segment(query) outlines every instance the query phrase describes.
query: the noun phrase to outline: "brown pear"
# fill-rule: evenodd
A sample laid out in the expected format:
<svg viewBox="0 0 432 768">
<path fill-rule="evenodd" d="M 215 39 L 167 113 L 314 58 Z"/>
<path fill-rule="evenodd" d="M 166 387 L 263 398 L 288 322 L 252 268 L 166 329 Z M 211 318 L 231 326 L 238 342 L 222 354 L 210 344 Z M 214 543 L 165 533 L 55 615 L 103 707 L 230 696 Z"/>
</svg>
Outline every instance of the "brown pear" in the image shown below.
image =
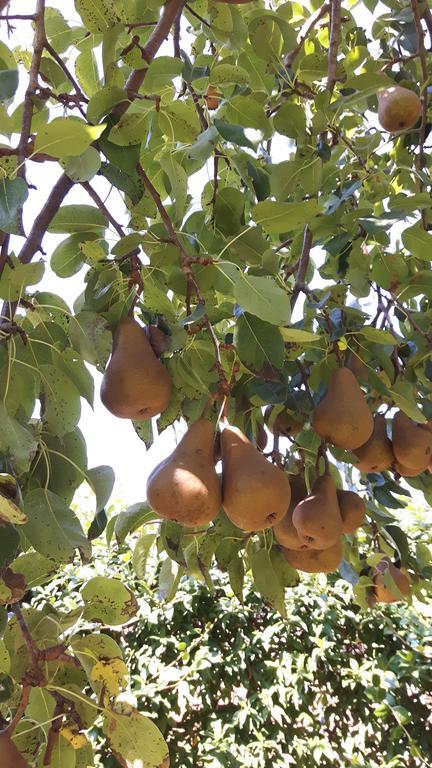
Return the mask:
<svg viewBox="0 0 432 768">
<path fill-rule="evenodd" d="M 282 551 L 289 564 L 294 568 L 309 573 L 330 573 L 337 569 L 343 558 L 343 551 L 342 540 L 340 537 L 330 548 L 324 550 L 308 549 L 303 551 L 291 550 L 284 547 Z"/>
<path fill-rule="evenodd" d="M 312 425 L 315 432 L 322 438 L 343 449 L 353 450 L 364 444 L 371 436 L 373 429 L 373 418 L 360 387 L 353 373 L 346 367 L 337 368 L 332 377 L 326 394 L 314 411 Z"/>
<path fill-rule="evenodd" d="M 290 503 L 291 493 L 290 485 L 287 475 L 264 457 L 238 428 L 226 425 L 221 435 L 221 447 L 223 471 L 223 506 L 227 515 L 235 525 L 245 531 L 261 530 L 274 526 L 285 515 Z"/>
<path fill-rule="evenodd" d="M 352 534 L 363 524 L 366 511 L 366 507 L 364 499 L 354 492 L 343 490 L 337 490 L 337 496 L 342 522 L 342 532 L 345 534 Z"/>
<path fill-rule="evenodd" d="M 400 602 L 402 598 L 390 590 L 384 583 L 385 574 L 388 572 L 392 578 L 401 594 L 407 597 L 410 593 L 410 578 L 386 558 L 383 559 L 376 568 L 376 573 L 373 578 L 374 584 L 374 595 L 376 602 L 391 603 Z"/>
<path fill-rule="evenodd" d="M 117 417 L 138 420 L 149 419 L 166 409 L 170 401 L 172 388 L 171 380 L 166 369 L 156 356 L 148 339 L 144 328 L 131 317 L 120 320 L 115 333 L 112 354 L 104 374 L 101 387 L 101 399 L 106 408 Z"/>
<path fill-rule="evenodd" d="M 355 453 L 359 460 L 356 464 L 356 468 L 365 473 L 380 473 L 390 468 L 394 460 L 392 444 L 387 435 L 386 424 L 386 418 L 382 415 L 376 414 L 374 420 L 374 425 L 372 434 L 368 441 L 363 445 L 356 449 Z"/>
<path fill-rule="evenodd" d="M 264 426 L 258 422 L 257 427 L 256 445 L 260 451 L 264 451 L 267 445 L 268 439 L 267 433 Z"/>
<path fill-rule="evenodd" d="M 303 550 L 308 548 L 306 544 L 300 540 L 292 519 L 294 509 L 300 501 L 307 497 L 307 492 L 306 484 L 302 475 L 295 475 L 289 477 L 291 489 L 291 500 L 287 512 L 280 522 L 274 526 L 274 534 L 278 543 L 289 549 L 296 550 Z"/>
<path fill-rule="evenodd" d="M 395 133 L 407 130 L 414 126 L 419 119 L 422 113 L 422 104 L 418 95 L 411 90 L 398 85 L 395 85 L 378 92 L 378 119 L 382 128 L 391 133 Z"/>
<path fill-rule="evenodd" d="M 392 436 L 393 452 L 398 463 L 403 467 L 413 470 L 417 470 L 418 474 L 426 470 L 432 458 L 432 432 L 428 429 L 410 419 L 404 412 L 398 411 L 393 418 Z"/>
<path fill-rule="evenodd" d="M 173 520 L 187 527 L 193 527 L 209 523 L 219 512 L 221 505 L 221 490 L 220 481 L 214 466 L 214 428 L 210 421 L 201 417 L 191 425 L 171 455 L 154 469 L 148 478 L 147 487 L 147 499 L 152 508 L 160 517 Z"/>
<path fill-rule="evenodd" d="M 1 768 L 30 768 L 27 762 L 21 754 L 12 740 L 7 733 L 0 733 L 0 762 Z"/>
<path fill-rule="evenodd" d="M 369 375 L 369 371 L 368 367 L 357 353 L 351 352 L 348 357 L 347 366 L 352 372 L 356 378 L 367 383 Z"/>
<path fill-rule="evenodd" d="M 264 418 L 266 424 L 268 428 L 273 434 L 288 437 L 294 436 L 302 430 L 304 425 L 304 419 L 296 418 L 285 410 L 279 406 L 269 406 L 265 409 Z"/>
<path fill-rule="evenodd" d="M 393 471 L 399 475 L 403 477 L 416 477 L 421 474 L 423 470 L 414 469 L 406 467 L 401 464 L 395 459 L 392 465 Z"/>
<path fill-rule="evenodd" d="M 335 484 L 330 475 L 326 474 L 317 479 L 310 495 L 298 503 L 293 512 L 293 523 L 298 533 L 299 539 L 311 548 L 321 550 L 326 549 L 335 544 L 342 534 L 342 520 L 339 508 Z"/>
</svg>

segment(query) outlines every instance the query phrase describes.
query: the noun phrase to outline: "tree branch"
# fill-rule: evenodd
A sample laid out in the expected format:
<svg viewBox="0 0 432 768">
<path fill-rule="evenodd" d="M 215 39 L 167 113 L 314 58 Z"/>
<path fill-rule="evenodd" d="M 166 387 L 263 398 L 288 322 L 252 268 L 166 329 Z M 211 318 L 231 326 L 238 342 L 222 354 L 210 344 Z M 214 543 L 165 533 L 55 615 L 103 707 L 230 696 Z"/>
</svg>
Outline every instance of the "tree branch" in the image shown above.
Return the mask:
<svg viewBox="0 0 432 768">
<path fill-rule="evenodd" d="M 306 274 L 309 263 L 310 255 L 313 239 L 312 232 L 307 224 L 304 231 L 304 236 L 302 249 L 297 272 L 296 279 L 291 298 L 291 310 L 293 311 L 299 295 L 304 287 Z"/>
<path fill-rule="evenodd" d="M 306 40 L 319 21 L 327 14 L 330 8 L 330 4 L 324 3 L 321 7 L 308 21 L 306 25 L 302 28 L 298 42 L 294 49 L 285 57 L 285 67 L 290 67 L 301 50 Z"/>
<path fill-rule="evenodd" d="M 33 114 L 33 97 L 37 87 L 42 55 L 46 39 L 45 32 L 44 18 L 45 8 L 45 0 L 37 0 L 36 4 L 35 23 L 35 32 L 33 46 L 33 55 L 29 73 L 29 81 L 24 100 L 23 116 L 22 120 L 20 140 L 18 146 L 18 157 L 17 161 L 18 165 L 17 175 L 25 180 L 25 168 L 26 150 L 31 131 L 31 126 Z M 22 208 L 19 213 L 20 221 L 22 214 Z"/>
<path fill-rule="evenodd" d="M 81 182 L 81 185 L 96 204 L 97 206 L 114 228 L 120 237 L 124 237 L 125 234 L 123 229 L 120 224 L 116 221 L 96 191 L 92 187 L 89 182 Z"/>
<path fill-rule="evenodd" d="M 155 28 L 146 43 L 142 49 L 142 57 L 148 64 L 152 61 L 169 32 L 172 25 L 183 8 L 184 0 L 168 0 L 163 7 L 163 12 Z M 120 103 L 114 110 L 115 115 L 121 115 L 125 113 L 136 96 L 144 80 L 147 69 L 137 69 L 132 72 L 127 81 L 125 87 L 129 100 Z"/>
<path fill-rule="evenodd" d="M 328 60 L 327 89 L 331 95 L 333 91 L 336 81 L 337 59 L 341 28 L 341 0 L 331 0 L 330 44 L 329 42 Z"/>
<path fill-rule="evenodd" d="M 23 263 L 29 263 L 37 252 L 41 250 L 42 241 L 48 227 L 55 215 L 58 211 L 65 197 L 75 183 L 65 174 L 62 174 L 54 186 L 45 204 L 35 220 L 29 235 L 17 258 Z"/>
<path fill-rule="evenodd" d="M 202 295 L 198 284 L 192 272 L 190 264 L 190 258 L 185 250 L 181 240 L 176 231 L 157 191 L 145 172 L 140 163 L 137 163 L 137 172 L 154 202 L 157 208 L 172 243 L 176 245 L 179 251 L 182 269 L 188 284 L 195 294 L 197 299 L 198 304 L 205 306 L 205 301 Z M 229 393 L 230 387 L 225 375 L 220 354 L 220 345 L 212 325 L 206 313 L 202 319 L 202 324 L 206 327 L 215 350 L 215 367 L 218 373 L 219 379 L 219 394 L 225 396 Z"/>
</svg>

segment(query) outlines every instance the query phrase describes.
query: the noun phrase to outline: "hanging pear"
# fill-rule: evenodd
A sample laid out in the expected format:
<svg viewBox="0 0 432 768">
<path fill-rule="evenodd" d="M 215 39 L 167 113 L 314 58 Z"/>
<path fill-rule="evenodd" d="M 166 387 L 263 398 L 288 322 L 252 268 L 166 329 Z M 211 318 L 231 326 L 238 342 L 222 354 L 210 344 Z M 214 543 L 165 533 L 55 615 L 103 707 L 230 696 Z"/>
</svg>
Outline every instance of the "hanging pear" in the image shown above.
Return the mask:
<svg viewBox="0 0 432 768">
<path fill-rule="evenodd" d="M 149 476 L 147 483 L 147 499 L 152 508 L 160 517 L 172 520 L 188 527 L 193 527 L 207 524 L 217 516 L 221 506 L 221 490 L 220 481 L 214 466 L 214 429 L 212 423 L 204 418 L 200 418 L 191 425 L 171 455 L 157 466 Z"/>
<path fill-rule="evenodd" d="M 355 492 L 337 489 L 337 496 L 342 522 L 342 532 L 345 534 L 352 534 L 363 524 L 366 511 L 366 507 L 364 499 Z"/>
<path fill-rule="evenodd" d="M 274 526 L 285 514 L 289 506 L 291 495 L 290 483 L 286 474 L 280 469 L 272 464 L 264 457 L 238 428 L 226 425 L 221 435 L 221 447 L 223 471 L 223 506 L 228 517 L 235 525 L 245 531 L 261 530 Z"/>
<path fill-rule="evenodd" d="M 353 373 L 346 367 L 337 368 L 332 377 L 326 394 L 314 411 L 312 425 L 315 432 L 322 438 L 341 448 L 351 450 L 358 448 L 368 440 L 373 430 L 373 418 L 360 387 Z"/>
<path fill-rule="evenodd" d="M 432 457 L 432 432 L 425 426 L 418 424 L 412 420 L 402 411 L 398 411 L 393 418 L 392 437 L 393 451 L 397 461 L 401 466 L 411 470 L 416 470 L 418 474 L 427 469 Z"/>
<path fill-rule="evenodd" d="M 101 399 L 106 408 L 117 417 L 138 420 L 148 419 L 165 410 L 171 399 L 172 384 L 167 370 L 157 358 L 142 326 L 130 316 L 119 321 L 115 333 L 112 354 L 104 374 L 101 387 Z"/>
<path fill-rule="evenodd" d="M 29 765 L 17 748 L 15 744 L 8 734 L 3 732 L 4 733 L 0 733 L 0 760 L 1 768 L 29 768 Z"/>
<path fill-rule="evenodd" d="M 298 533 L 292 521 L 293 512 L 298 503 L 307 497 L 307 489 L 303 475 L 295 475 L 289 477 L 291 489 L 291 499 L 288 510 L 284 517 L 274 527 L 274 534 L 278 543 L 289 549 L 296 550 L 303 550 L 308 548 L 306 544 L 300 540 Z"/>
<path fill-rule="evenodd" d="M 325 474 L 317 479 L 313 486 L 311 494 L 297 504 L 293 512 L 293 523 L 298 533 L 299 539 L 310 548 L 321 550 L 329 548 L 336 543 L 342 533 L 342 520 L 338 503 L 335 483 L 329 474 Z"/>
<path fill-rule="evenodd" d="M 284 556 L 290 565 L 294 568 L 309 573 L 328 573 L 336 571 L 343 558 L 343 552 L 342 539 L 340 538 L 329 548 L 324 550 L 310 549 L 301 551 L 284 548 L 282 550 Z"/>
<path fill-rule="evenodd" d="M 356 468 L 365 473 L 379 473 L 385 471 L 390 468 L 394 460 L 392 444 L 387 435 L 386 420 L 384 416 L 380 414 L 376 414 L 374 418 L 374 425 L 372 435 L 366 443 L 355 450 L 355 453 L 359 460 L 356 464 Z"/>
<path fill-rule="evenodd" d="M 374 584 L 374 597 L 376 602 L 391 603 L 400 602 L 402 597 L 393 592 L 391 588 L 385 585 L 385 578 L 387 573 L 390 575 L 401 595 L 406 596 L 410 594 L 410 578 L 396 566 L 385 556 L 376 567 L 376 573 L 373 578 Z"/>
<path fill-rule="evenodd" d="M 264 413 L 264 420 L 268 428 L 273 434 L 288 437 L 292 437 L 299 433 L 303 428 L 305 421 L 291 415 L 284 407 L 278 406 L 268 406 Z"/>
<path fill-rule="evenodd" d="M 394 472 L 403 477 L 416 477 L 425 470 L 420 470 L 406 467 L 401 464 L 395 459 L 392 464 L 392 468 Z"/>
<path fill-rule="evenodd" d="M 394 85 L 382 90 L 378 94 L 378 119 L 382 128 L 391 133 L 395 133 L 407 130 L 415 125 L 421 116 L 422 112 L 422 104 L 418 95 L 411 90 L 398 85 Z"/>
</svg>

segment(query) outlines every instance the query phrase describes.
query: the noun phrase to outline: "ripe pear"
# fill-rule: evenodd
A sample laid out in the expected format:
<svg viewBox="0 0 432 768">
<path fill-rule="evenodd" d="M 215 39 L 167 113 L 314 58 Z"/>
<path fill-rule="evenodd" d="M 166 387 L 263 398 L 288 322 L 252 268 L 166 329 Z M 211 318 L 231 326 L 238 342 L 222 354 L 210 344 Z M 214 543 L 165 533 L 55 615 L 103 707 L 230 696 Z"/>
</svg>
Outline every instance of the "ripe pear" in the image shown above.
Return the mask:
<svg viewBox="0 0 432 768">
<path fill-rule="evenodd" d="M 382 415 L 376 414 L 374 418 L 374 425 L 372 434 L 368 441 L 363 445 L 356 449 L 355 453 L 359 460 L 355 467 L 362 472 L 369 473 L 375 472 L 379 473 L 389 469 L 394 460 L 392 444 L 387 435 L 386 424 L 386 418 Z"/>
<path fill-rule="evenodd" d="M 329 548 L 324 550 L 308 549 L 303 551 L 293 550 L 285 548 L 282 549 L 283 554 L 288 562 L 293 568 L 309 573 L 330 573 L 337 569 L 343 558 L 343 552 L 342 539 L 340 538 Z"/>
<path fill-rule="evenodd" d="M 403 477 L 416 477 L 421 474 L 423 470 L 414 469 L 405 467 L 396 460 L 394 460 L 392 466 L 393 471 L 399 475 Z"/>
<path fill-rule="evenodd" d="M 101 399 L 106 408 L 117 417 L 138 420 L 148 419 L 165 410 L 171 400 L 172 384 L 167 370 L 155 355 L 144 329 L 131 316 L 120 320 L 115 333 L 112 354 L 104 374 L 101 387 Z"/>
<path fill-rule="evenodd" d="M 347 366 L 352 372 L 356 378 L 366 382 L 368 381 L 369 373 L 368 366 L 364 362 L 359 355 L 354 353 L 350 353 L 347 362 Z"/>
<path fill-rule="evenodd" d="M 391 603 L 400 602 L 402 598 L 397 595 L 392 593 L 390 589 L 384 585 L 384 575 L 388 572 L 393 579 L 399 591 L 407 597 L 410 593 L 410 578 L 386 558 L 383 559 L 376 568 L 377 574 L 373 577 L 374 585 L 374 597 L 376 602 Z"/>
<path fill-rule="evenodd" d="M 0 760 L 1 768 L 29 768 L 28 764 L 17 748 L 15 744 L 8 734 L 4 733 L 0 733 Z"/>
<path fill-rule="evenodd" d="M 152 508 L 160 517 L 172 520 L 188 527 L 193 527 L 209 523 L 219 513 L 221 505 L 221 490 L 220 481 L 214 466 L 214 431 L 212 423 L 204 418 L 200 418 L 191 425 L 171 455 L 157 466 L 150 474 L 147 483 L 147 499 Z"/>
<path fill-rule="evenodd" d="M 403 467 L 413 470 L 417 470 L 417 475 L 427 469 L 432 457 L 432 433 L 428 428 L 418 424 L 412 420 L 402 411 L 398 411 L 393 418 L 392 436 L 393 452 L 398 463 Z"/>
<path fill-rule="evenodd" d="M 356 449 L 365 443 L 371 435 L 373 430 L 373 418 L 360 387 L 353 373 L 347 367 L 342 367 L 335 370 L 329 385 L 328 391 L 322 400 L 314 410 L 312 425 L 315 432 L 325 440 L 331 442 L 338 447 L 350 450 Z"/>
<path fill-rule="evenodd" d="M 264 420 L 269 430 L 274 434 L 286 437 L 291 437 L 296 435 L 303 429 L 304 421 L 297 419 L 283 408 L 281 410 L 280 406 L 268 406 L 265 411 L 264 416 Z"/>
<path fill-rule="evenodd" d="M 378 118 L 381 126 L 387 131 L 391 133 L 395 133 L 409 129 L 415 125 L 419 119 L 422 113 L 422 104 L 418 95 L 411 90 L 397 85 L 382 90 L 378 94 Z"/>
<path fill-rule="evenodd" d="M 238 428 L 226 425 L 221 435 L 221 446 L 223 473 L 223 506 L 228 517 L 236 526 L 245 531 L 261 530 L 274 526 L 285 515 L 290 503 L 291 493 L 290 485 L 287 475 L 264 457 Z"/>
<path fill-rule="evenodd" d="M 215 110 L 219 107 L 221 99 L 221 93 L 214 85 L 209 85 L 204 98 L 208 109 L 211 110 Z"/>
<path fill-rule="evenodd" d="M 337 490 L 337 496 L 342 522 L 342 532 L 345 534 L 352 534 L 363 524 L 366 510 L 365 500 L 355 492 L 343 490 Z"/>
<path fill-rule="evenodd" d="M 293 512 L 298 503 L 307 497 L 307 490 L 303 475 L 295 475 L 289 477 L 291 489 L 291 499 L 288 510 L 282 520 L 274 526 L 274 535 L 279 544 L 289 549 L 296 550 L 303 550 L 308 548 L 306 544 L 300 540 L 292 519 Z"/>
<path fill-rule="evenodd" d="M 293 523 L 298 533 L 299 539 L 311 548 L 321 550 L 329 548 L 336 543 L 342 533 L 342 520 L 339 508 L 335 484 L 330 475 L 326 474 L 317 479 L 310 495 L 298 503 L 293 512 Z"/>
</svg>

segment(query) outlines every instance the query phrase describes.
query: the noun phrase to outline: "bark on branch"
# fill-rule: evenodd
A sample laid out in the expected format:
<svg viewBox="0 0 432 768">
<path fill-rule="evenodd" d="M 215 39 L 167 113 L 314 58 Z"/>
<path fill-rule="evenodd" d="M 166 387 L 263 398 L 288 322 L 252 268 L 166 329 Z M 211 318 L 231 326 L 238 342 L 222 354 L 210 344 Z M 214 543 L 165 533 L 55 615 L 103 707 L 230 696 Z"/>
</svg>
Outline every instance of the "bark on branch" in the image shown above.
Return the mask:
<svg viewBox="0 0 432 768">
<path fill-rule="evenodd" d="M 327 89 L 331 95 L 333 91 L 336 81 L 337 60 L 341 28 L 341 0 L 331 0 L 330 40 L 329 44 L 328 59 Z"/>
</svg>

